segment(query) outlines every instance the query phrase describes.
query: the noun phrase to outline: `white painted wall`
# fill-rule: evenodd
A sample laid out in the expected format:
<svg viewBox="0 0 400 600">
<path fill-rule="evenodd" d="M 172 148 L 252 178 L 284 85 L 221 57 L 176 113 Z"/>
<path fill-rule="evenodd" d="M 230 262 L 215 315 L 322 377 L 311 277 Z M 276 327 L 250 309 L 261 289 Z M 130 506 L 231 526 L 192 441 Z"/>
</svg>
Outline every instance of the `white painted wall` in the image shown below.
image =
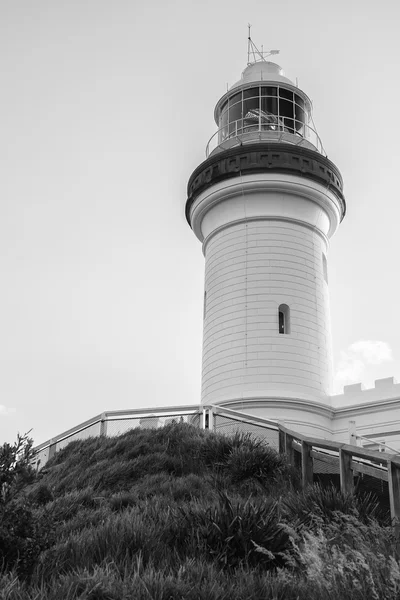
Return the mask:
<svg viewBox="0 0 400 600">
<path fill-rule="evenodd" d="M 283 174 L 266 173 L 228 179 L 209 188 L 198 197 L 191 210 L 192 228 L 203 244 L 206 262 L 205 273 L 205 308 L 203 353 L 202 402 L 206 404 L 246 398 L 295 398 L 320 402 L 329 405 L 332 373 L 331 341 L 328 288 L 324 279 L 322 255 L 327 253 L 327 237 L 333 234 L 340 222 L 340 210 L 336 197 L 322 186 L 306 178 Z M 290 334 L 280 334 L 278 327 L 278 306 L 286 303 L 290 308 Z"/>
<path fill-rule="evenodd" d="M 333 411 L 332 428 L 333 439 L 337 441 L 348 441 L 347 433 L 349 420 L 355 420 L 357 434 L 378 441 L 384 441 L 389 445 L 400 451 L 400 385 L 392 377 L 376 380 L 374 388 L 363 389 L 361 383 L 345 386 L 343 394 L 331 397 Z M 362 444 L 369 444 L 363 440 Z"/>
<path fill-rule="evenodd" d="M 323 277 L 322 254 L 327 252 L 326 242 L 319 233 L 299 223 L 266 219 L 234 224 L 219 231 L 211 238 L 206 247 L 205 289 L 206 293 L 206 313 L 204 325 L 202 397 L 205 403 L 237 398 L 280 395 L 310 399 L 326 402 L 330 392 L 332 368 L 329 311 L 327 286 Z M 278 328 L 278 306 L 284 303 L 290 307 L 290 334 L 280 334 Z"/>
<path fill-rule="evenodd" d="M 281 396 L 274 398 L 247 398 L 243 401 L 226 402 L 218 403 L 225 408 L 231 409 L 275 422 L 284 425 L 290 429 L 299 433 L 312 437 L 316 437 L 324 439 L 332 440 L 332 421 L 333 413 L 330 407 L 326 406 L 320 402 L 316 402 L 297 398 L 285 398 Z"/>
</svg>

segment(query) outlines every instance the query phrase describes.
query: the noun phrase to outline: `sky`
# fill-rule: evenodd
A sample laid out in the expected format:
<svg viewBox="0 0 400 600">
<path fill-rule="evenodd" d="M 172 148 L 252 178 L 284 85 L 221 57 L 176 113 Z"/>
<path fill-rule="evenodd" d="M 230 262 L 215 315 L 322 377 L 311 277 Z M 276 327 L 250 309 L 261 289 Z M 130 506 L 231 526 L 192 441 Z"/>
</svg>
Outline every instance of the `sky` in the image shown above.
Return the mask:
<svg viewBox="0 0 400 600">
<path fill-rule="evenodd" d="M 397 0 L 337 0 L 331 3 L 318 0 L 267 2 L 164 0 L 145 2 L 133 0 L 0 0 L 0 269 L 2 280 L 0 299 L 0 444 L 28 431 L 36 445 L 104 411 L 200 403 L 204 259 L 200 245 L 184 218 L 187 182 L 193 170 L 205 159 L 205 145 L 216 129 L 212 116 L 216 102 L 239 77 L 247 62 L 247 23 L 251 23 L 254 42 L 281 51 L 274 59 L 313 101 L 315 123 L 327 153 L 342 173 L 348 213 L 331 242 L 328 260 L 336 392 L 346 384 L 361 381 L 369 388 L 377 378 L 393 376 L 400 380 L 399 189 L 398 141 L 400 137 L 399 99 L 400 5 Z"/>
</svg>

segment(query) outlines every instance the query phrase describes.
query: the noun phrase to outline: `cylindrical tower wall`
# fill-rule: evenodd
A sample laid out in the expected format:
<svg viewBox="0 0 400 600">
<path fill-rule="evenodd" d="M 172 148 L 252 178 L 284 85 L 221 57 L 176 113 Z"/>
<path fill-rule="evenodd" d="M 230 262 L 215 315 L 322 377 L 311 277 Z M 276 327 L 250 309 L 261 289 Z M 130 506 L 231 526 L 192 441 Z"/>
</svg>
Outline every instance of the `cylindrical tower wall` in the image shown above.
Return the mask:
<svg viewBox="0 0 400 600">
<path fill-rule="evenodd" d="M 218 229 L 210 236 L 206 244 L 204 339 L 203 348 L 202 403 L 210 403 L 245 398 L 282 397 L 307 399 L 327 403 L 330 392 L 332 370 L 331 345 L 326 267 L 327 240 L 317 229 L 295 220 L 283 219 L 254 218 L 248 221 L 233 223 Z M 279 305 L 289 306 L 289 315 L 285 333 L 279 333 Z"/>
</svg>

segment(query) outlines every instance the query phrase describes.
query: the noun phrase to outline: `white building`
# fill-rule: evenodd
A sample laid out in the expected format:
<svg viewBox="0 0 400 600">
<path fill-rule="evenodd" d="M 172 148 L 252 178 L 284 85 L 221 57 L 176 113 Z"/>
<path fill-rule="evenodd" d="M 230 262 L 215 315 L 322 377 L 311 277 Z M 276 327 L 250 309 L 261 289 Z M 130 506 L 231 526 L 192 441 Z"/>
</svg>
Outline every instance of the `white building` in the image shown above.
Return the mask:
<svg viewBox="0 0 400 600">
<path fill-rule="evenodd" d="M 205 266 L 202 405 L 216 404 L 283 422 L 292 429 L 310 435 L 347 442 L 349 438 L 349 421 L 356 421 L 357 434 L 400 448 L 400 386 L 391 379 L 377 381 L 375 389 L 362 391 L 361 384 L 345 387 L 342 395 L 332 396 L 332 359 L 327 258 L 330 240 L 344 218 L 346 209 L 341 175 L 338 169 L 326 156 L 320 139 L 313 126 L 311 101 L 305 93 L 285 77 L 280 67 L 259 54 L 257 60 L 246 67 L 241 78 L 217 103 L 214 115 L 218 130 L 207 146 L 207 158 L 192 174 L 188 183 L 187 220 L 203 247 Z"/>
</svg>

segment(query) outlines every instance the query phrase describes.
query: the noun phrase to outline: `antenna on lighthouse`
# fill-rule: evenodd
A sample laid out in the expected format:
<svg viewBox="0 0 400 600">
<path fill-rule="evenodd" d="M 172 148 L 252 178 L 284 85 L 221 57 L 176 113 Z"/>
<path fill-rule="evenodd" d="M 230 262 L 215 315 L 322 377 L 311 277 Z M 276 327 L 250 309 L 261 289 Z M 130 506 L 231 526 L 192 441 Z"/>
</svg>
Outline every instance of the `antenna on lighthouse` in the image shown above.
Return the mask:
<svg viewBox="0 0 400 600">
<path fill-rule="evenodd" d="M 263 61 L 266 62 L 266 58 L 272 55 L 279 54 L 279 50 L 272 50 L 264 51 L 261 45 L 261 52 L 254 43 L 251 38 L 251 24 L 248 24 L 248 50 L 247 65 L 249 66 L 254 63 Z M 252 55 L 253 60 L 250 59 Z"/>
</svg>

